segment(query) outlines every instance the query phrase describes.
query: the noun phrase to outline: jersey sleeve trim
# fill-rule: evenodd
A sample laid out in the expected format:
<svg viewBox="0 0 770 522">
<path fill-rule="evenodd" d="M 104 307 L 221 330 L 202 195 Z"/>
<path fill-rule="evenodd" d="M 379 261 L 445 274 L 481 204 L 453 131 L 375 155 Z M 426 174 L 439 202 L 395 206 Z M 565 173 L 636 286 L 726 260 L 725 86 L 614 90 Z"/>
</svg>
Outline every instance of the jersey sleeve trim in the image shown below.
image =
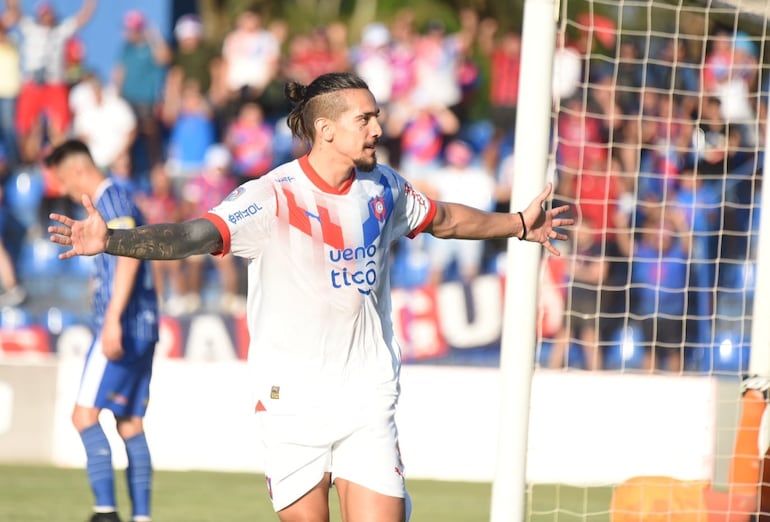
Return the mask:
<svg viewBox="0 0 770 522">
<path fill-rule="evenodd" d="M 437 211 L 437 206 L 435 202 L 431 198 L 427 198 L 429 202 L 430 206 L 428 212 L 423 220 L 418 227 L 415 228 L 412 232 L 407 235 L 408 238 L 412 239 L 424 231 L 427 227 L 433 220 Z"/>
<path fill-rule="evenodd" d="M 219 215 L 209 212 L 202 217 L 213 223 L 222 236 L 223 244 L 221 251 L 217 252 L 212 252 L 211 254 L 217 257 L 222 257 L 230 252 L 231 246 L 231 236 L 229 227 L 223 219 Z"/>
</svg>

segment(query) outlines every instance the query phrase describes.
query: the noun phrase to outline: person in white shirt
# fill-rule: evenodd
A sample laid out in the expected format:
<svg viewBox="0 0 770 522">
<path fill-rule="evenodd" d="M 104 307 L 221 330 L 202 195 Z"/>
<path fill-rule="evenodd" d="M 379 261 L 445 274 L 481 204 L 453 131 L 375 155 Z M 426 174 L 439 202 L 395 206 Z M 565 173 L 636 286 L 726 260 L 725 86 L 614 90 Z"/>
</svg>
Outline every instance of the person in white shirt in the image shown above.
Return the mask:
<svg viewBox="0 0 770 522">
<path fill-rule="evenodd" d="M 41 1 L 36 4 L 34 17 L 22 15 L 18 0 L 8 0 L 7 9 L 2 16 L 2 22 L 7 28 L 18 26 L 22 39 L 19 49 L 21 55 L 22 73 L 22 84 L 17 103 L 16 123 L 22 162 L 32 163 L 38 160 L 42 145 L 43 128 L 40 123 L 42 114 L 46 114 L 48 125 L 47 130 L 51 143 L 57 144 L 64 140 L 71 124 L 71 115 L 68 105 L 68 89 L 65 67 L 65 50 L 68 40 L 90 20 L 96 8 L 97 0 L 84 0 L 78 12 L 60 20 L 51 1 Z"/>
<path fill-rule="evenodd" d="M 244 11 L 237 16 L 235 28 L 227 34 L 223 42 L 222 55 L 225 66 L 225 80 L 231 95 L 239 95 L 244 91 L 252 97 L 260 95 L 277 73 L 280 56 L 280 47 L 278 41 L 272 33 L 263 27 L 262 15 L 259 11 L 251 9 Z"/>
<path fill-rule="evenodd" d="M 51 241 L 71 247 L 60 258 L 101 253 L 149 259 L 172 259 L 201 254 L 234 255 L 248 258 L 247 320 L 250 336 L 249 360 L 254 404 L 266 450 L 265 473 L 274 508 L 282 522 L 329 519 L 329 490 L 333 484 L 337 488 L 343 520 L 392 522 L 408 520 L 409 510 L 394 414 L 398 399 L 401 356 L 391 320 L 389 271 L 390 247 L 396 239 L 425 232 L 440 238 L 485 239 L 495 237 L 514 237 L 538 243 L 556 255 L 552 241 L 568 237 L 557 228 L 571 225 L 573 220 L 562 216 L 570 207 L 542 208 L 552 191 L 549 184 L 521 213 L 491 213 L 458 204 L 430 200 L 391 168 L 377 163 L 376 146 L 382 135 L 377 105 L 366 83 L 353 73 L 327 73 L 305 85 L 289 81 L 284 92 L 294 107 L 287 120 L 294 135 L 310 144 L 309 153 L 239 187 L 204 217 L 181 223 L 157 224 L 131 230 L 110 230 L 87 197 L 82 198 L 88 214 L 83 221 L 52 213 Z"/>
<path fill-rule="evenodd" d="M 71 92 L 74 98 L 73 111 L 74 115 L 73 134 L 86 143 L 90 150 L 94 161 L 100 169 L 111 169 L 116 162 L 130 157 L 130 150 L 137 136 L 137 119 L 129 103 L 119 95 L 114 87 L 104 86 L 96 76 L 90 74 L 80 85 L 89 93 L 78 101 L 77 91 Z"/>
</svg>

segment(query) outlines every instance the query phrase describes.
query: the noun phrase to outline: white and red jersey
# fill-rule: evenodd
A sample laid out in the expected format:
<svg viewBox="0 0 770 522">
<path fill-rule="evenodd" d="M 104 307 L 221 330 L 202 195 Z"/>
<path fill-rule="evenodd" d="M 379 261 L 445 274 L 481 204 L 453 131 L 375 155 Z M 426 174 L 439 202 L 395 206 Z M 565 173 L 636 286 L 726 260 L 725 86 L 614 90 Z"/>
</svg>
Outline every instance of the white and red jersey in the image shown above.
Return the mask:
<svg viewBox="0 0 770 522">
<path fill-rule="evenodd" d="M 255 386 L 255 399 L 258 409 L 287 413 L 366 404 L 377 398 L 397 398 L 401 351 L 392 329 L 389 272 L 390 244 L 406 235 L 412 237 L 428 226 L 436 211 L 435 204 L 389 167 L 380 165 L 370 172 L 356 171 L 342 190 L 333 189 L 312 169 L 306 156 L 276 168 L 264 176 L 243 184 L 206 215 L 221 231 L 225 246 L 222 251 L 249 259 L 247 317 L 250 335 L 249 359 Z"/>
</svg>

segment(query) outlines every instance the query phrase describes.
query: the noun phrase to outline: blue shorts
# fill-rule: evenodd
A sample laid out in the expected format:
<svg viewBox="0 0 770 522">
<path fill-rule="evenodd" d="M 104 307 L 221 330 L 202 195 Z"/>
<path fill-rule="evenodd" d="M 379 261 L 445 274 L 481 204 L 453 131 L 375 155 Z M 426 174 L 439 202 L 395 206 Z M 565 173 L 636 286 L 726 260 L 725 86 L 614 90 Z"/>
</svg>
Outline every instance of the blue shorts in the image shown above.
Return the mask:
<svg viewBox="0 0 770 522">
<path fill-rule="evenodd" d="M 148 405 L 155 341 L 139 341 L 123 338 L 123 347 L 126 355 L 118 361 L 111 361 L 107 359 L 102 350 L 100 337 L 96 336 L 87 355 L 76 402 L 77 405 L 111 410 L 116 417 L 144 417 Z"/>
</svg>

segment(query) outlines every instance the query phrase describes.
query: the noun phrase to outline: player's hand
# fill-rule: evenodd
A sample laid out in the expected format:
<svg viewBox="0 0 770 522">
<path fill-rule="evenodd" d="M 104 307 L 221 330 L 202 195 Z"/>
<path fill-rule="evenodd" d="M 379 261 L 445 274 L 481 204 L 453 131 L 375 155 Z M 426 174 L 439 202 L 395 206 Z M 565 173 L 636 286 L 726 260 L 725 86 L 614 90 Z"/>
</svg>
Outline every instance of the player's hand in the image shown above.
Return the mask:
<svg viewBox="0 0 770 522">
<path fill-rule="evenodd" d="M 124 353 L 122 345 L 122 326 L 119 320 L 112 320 L 108 317 L 105 317 L 105 321 L 102 328 L 101 337 L 101 343 L 102 351 L 107 359 L 111 361 L 115 361 L 119 360 L 123 357 Z"/>
<path fill-rule="evenodd" d="M 556 230 L 559 227 L 569 226 L 574 224 L 574 219 L 570 218 L 558 217 L 569 211 L 570 205 L 565 205 L 549 210 L 545 210 L 543 206 L 550 195 L 552 190 L 552 184 L 548 183 L 545 188 L 529 205 L 523 212 L 525 222 L 527 225 L 527 234 L 524 239 L 528 241 L 541 243 L 549 252 L 555 255 L 560 255 L 559 251 L 551 244 L 551 240 L 565 240 L 569 237 L 565 234 Z"/>
<path fill-rule="evenodd" d="M 75 220 L 67 216 L 55 213 L 51 213 L 48 217 L 64 226 L 52 225 L 48 227 L 51 242 L 71 246 L 71 249 L 60 254 L 59 259 L 67 259 L 79 255 L 95 255 L 105 251 L 108 234 L 106 222 L 95 208 L 87 195 L 83 195 L 82 202 L 88 214 L 84 220 Z"/>
</svg>

